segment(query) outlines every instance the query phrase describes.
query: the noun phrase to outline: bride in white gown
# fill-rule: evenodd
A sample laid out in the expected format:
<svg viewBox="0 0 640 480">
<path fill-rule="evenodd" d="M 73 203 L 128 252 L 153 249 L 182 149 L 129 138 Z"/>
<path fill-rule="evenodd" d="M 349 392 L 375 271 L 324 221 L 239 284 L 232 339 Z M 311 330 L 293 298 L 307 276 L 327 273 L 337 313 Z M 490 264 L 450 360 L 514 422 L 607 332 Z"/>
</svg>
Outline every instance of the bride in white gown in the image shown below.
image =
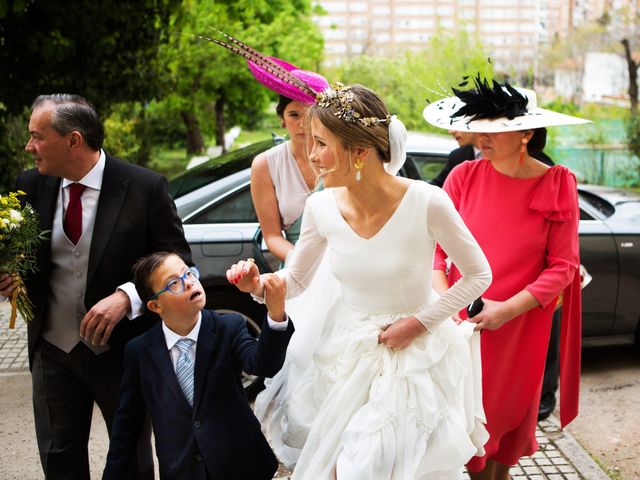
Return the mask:
<svg viewBox="0 0 640 480">
<path fill-rule="evenodd" d="M 280 444 L 299 454 L 292 478 L 313 480 L 454 479 L 461 478 L 463 465 L 474 455 L 483 453 L 482 446 L 487 438 L 481 401 L 479 341 L 469 321 L 457 326 L 450 317 L 483 293 L 492 279 L 487 261 L 447 196 L 440 188 L 388 174 L 384 166 L 395 171 L 404 161 L 405 129 L 398 119 L 389 116 L 384 104 L 372 91 L 360 86 L 345 87 L 338 85 L 322 93 L 310 113 L 314 146 L 310 157 L 323 178 L 325 190 L 312 194 L 305 206 L 301 235 L 281 274 L 286 279 L 289 297 L 295 297 L 308 286 L 326 250 L 330 267 L 340 285 L 340 294 L 330 307 L 309 366 L 295 378 L 288 378 L 287 405 L 281 406 L 277 425 L 266 429 L 274 438 L 276 453 Z M 463 273 L 463 277 L 440 298 L 435 298 L 430 285 L 435 243 L 439 242 Z M 254 262 L 238 262 L 226 272 L 230 282 L 258 297 L 263 297 L 262 282 Z"/>
</svg>

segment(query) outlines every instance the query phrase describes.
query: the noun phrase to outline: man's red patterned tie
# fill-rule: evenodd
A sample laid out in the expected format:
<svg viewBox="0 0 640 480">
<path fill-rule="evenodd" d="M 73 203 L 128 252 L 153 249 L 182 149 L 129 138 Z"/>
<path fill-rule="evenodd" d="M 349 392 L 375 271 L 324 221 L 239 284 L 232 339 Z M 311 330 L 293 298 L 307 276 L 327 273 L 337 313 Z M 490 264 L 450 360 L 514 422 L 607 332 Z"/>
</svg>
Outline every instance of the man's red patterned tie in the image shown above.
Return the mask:
<svg viewBox="0 0 640 480">
<path fill-rule="evenodd" d="M 68 238 L 72 241 L 75 246 L 79 240 L 82 233 L 82 206 L 81 197 L 85 187 L 84 185 L 77 183 L 73 183 L 68 186 L 69 196 L 69 201 L 64 220 L 64 231 Z"/>
</svg>

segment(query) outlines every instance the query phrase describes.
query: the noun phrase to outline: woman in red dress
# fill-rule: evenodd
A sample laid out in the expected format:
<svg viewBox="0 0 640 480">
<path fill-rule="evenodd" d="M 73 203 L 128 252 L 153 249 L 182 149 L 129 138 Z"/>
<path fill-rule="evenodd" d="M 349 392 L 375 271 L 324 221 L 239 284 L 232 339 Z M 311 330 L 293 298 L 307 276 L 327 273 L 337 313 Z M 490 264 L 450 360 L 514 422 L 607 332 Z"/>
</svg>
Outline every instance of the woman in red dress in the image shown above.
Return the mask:
<svg viewBox="0 0 640 480">
<path fill-rule="evenodd" d="M 425 120 L 442 128 L 476 132 L 483 159 L 463 163 L 454 169 L 443 186 L 488 259 L 493 273 L 493 282 L 482 298 L 484 305 L 482 311 L 471 319 L 462 311 L 459 319 L 476 322 L 476 329 L 482 330 L 481 349 L 483 380 L 483 400 L 490 437 L 483 457 L 475 457 L 466 465 L 473 479 L 509 479 L 509 466 L 516 465 L 520 457 L 533 454 L 538 448 L 535 433 L 544 367 L 554 307 L 560 294 L 564 295 L 561 342 L 561 422 L 563 427 L 577 415 L 579 385 L 581 318 L 578 229 L 579 214 L 575 176 L 564 166 L 549 167 L 527 154 L 527 143 L 539 141 L 546 126 L 584 123 L 588 121 L 538 108 L 534 92 L 483 80 L 477 77 L 474 90 L 461 92 L 454 90 L 455 96 L 431 104 L 424 111 Z M 438 247 L 434 267 L 434 288 L 442 292 L 460 278 L 459 270 L 452 264 L 446 276 L 446 253 Z"/>
</svg>

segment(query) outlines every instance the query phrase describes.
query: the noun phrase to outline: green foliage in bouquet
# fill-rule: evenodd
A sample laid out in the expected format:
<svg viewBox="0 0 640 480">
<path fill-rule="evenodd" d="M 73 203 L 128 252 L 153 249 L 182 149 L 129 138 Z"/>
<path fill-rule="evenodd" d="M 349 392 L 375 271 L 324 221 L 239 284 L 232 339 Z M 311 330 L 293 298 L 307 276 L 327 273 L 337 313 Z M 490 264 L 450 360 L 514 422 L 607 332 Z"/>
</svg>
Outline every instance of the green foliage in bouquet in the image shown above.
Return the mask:
<svg viewBox="0 0 640 480">
<path fill-rule="evenodd" d="M 11 299 L 12 309 L 10 328 L 13 328 L 16 310 L 20 312 L 24 320 L 28 322 L 33 318 L 33 306 L 28 298 L 25 287 L 21 277 L 29 272 L 34 272 L 36 267 L 36 255 L 38 244 L 43 240 L 45 233 L 40 231 L 39 226 L 38 215 L 29 204 L 22 205 L 18 197 L 26 194 L 22 191 L 12 192 L 7 195 L 0 195 L 0 272 L 10 273 L 14 279 L 14 292 Z"/>
</svg>

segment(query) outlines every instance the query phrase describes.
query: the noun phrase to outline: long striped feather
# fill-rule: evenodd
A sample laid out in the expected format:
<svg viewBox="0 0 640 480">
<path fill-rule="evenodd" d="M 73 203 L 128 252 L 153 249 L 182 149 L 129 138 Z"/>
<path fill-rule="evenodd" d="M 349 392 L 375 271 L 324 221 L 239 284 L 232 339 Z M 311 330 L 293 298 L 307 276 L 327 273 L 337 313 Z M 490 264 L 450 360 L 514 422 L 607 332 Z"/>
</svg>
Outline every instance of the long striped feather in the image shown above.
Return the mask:
<svg viewBox="0 0 640 480">
<path fill-rule="evenodd" d="M 301 80 L 292 74 L 286 69 L 263 54 L 237 39 L 223 32 L 219 32 L 233 43 L 233 45 L 208 36 L 199 35 L 198 37 L 219 45 L 244 58 L 252 62 L 270 74 L 282 81 L 298 89 L 311 97 L 315 97 L 318 93 Z"/>
</svg>

